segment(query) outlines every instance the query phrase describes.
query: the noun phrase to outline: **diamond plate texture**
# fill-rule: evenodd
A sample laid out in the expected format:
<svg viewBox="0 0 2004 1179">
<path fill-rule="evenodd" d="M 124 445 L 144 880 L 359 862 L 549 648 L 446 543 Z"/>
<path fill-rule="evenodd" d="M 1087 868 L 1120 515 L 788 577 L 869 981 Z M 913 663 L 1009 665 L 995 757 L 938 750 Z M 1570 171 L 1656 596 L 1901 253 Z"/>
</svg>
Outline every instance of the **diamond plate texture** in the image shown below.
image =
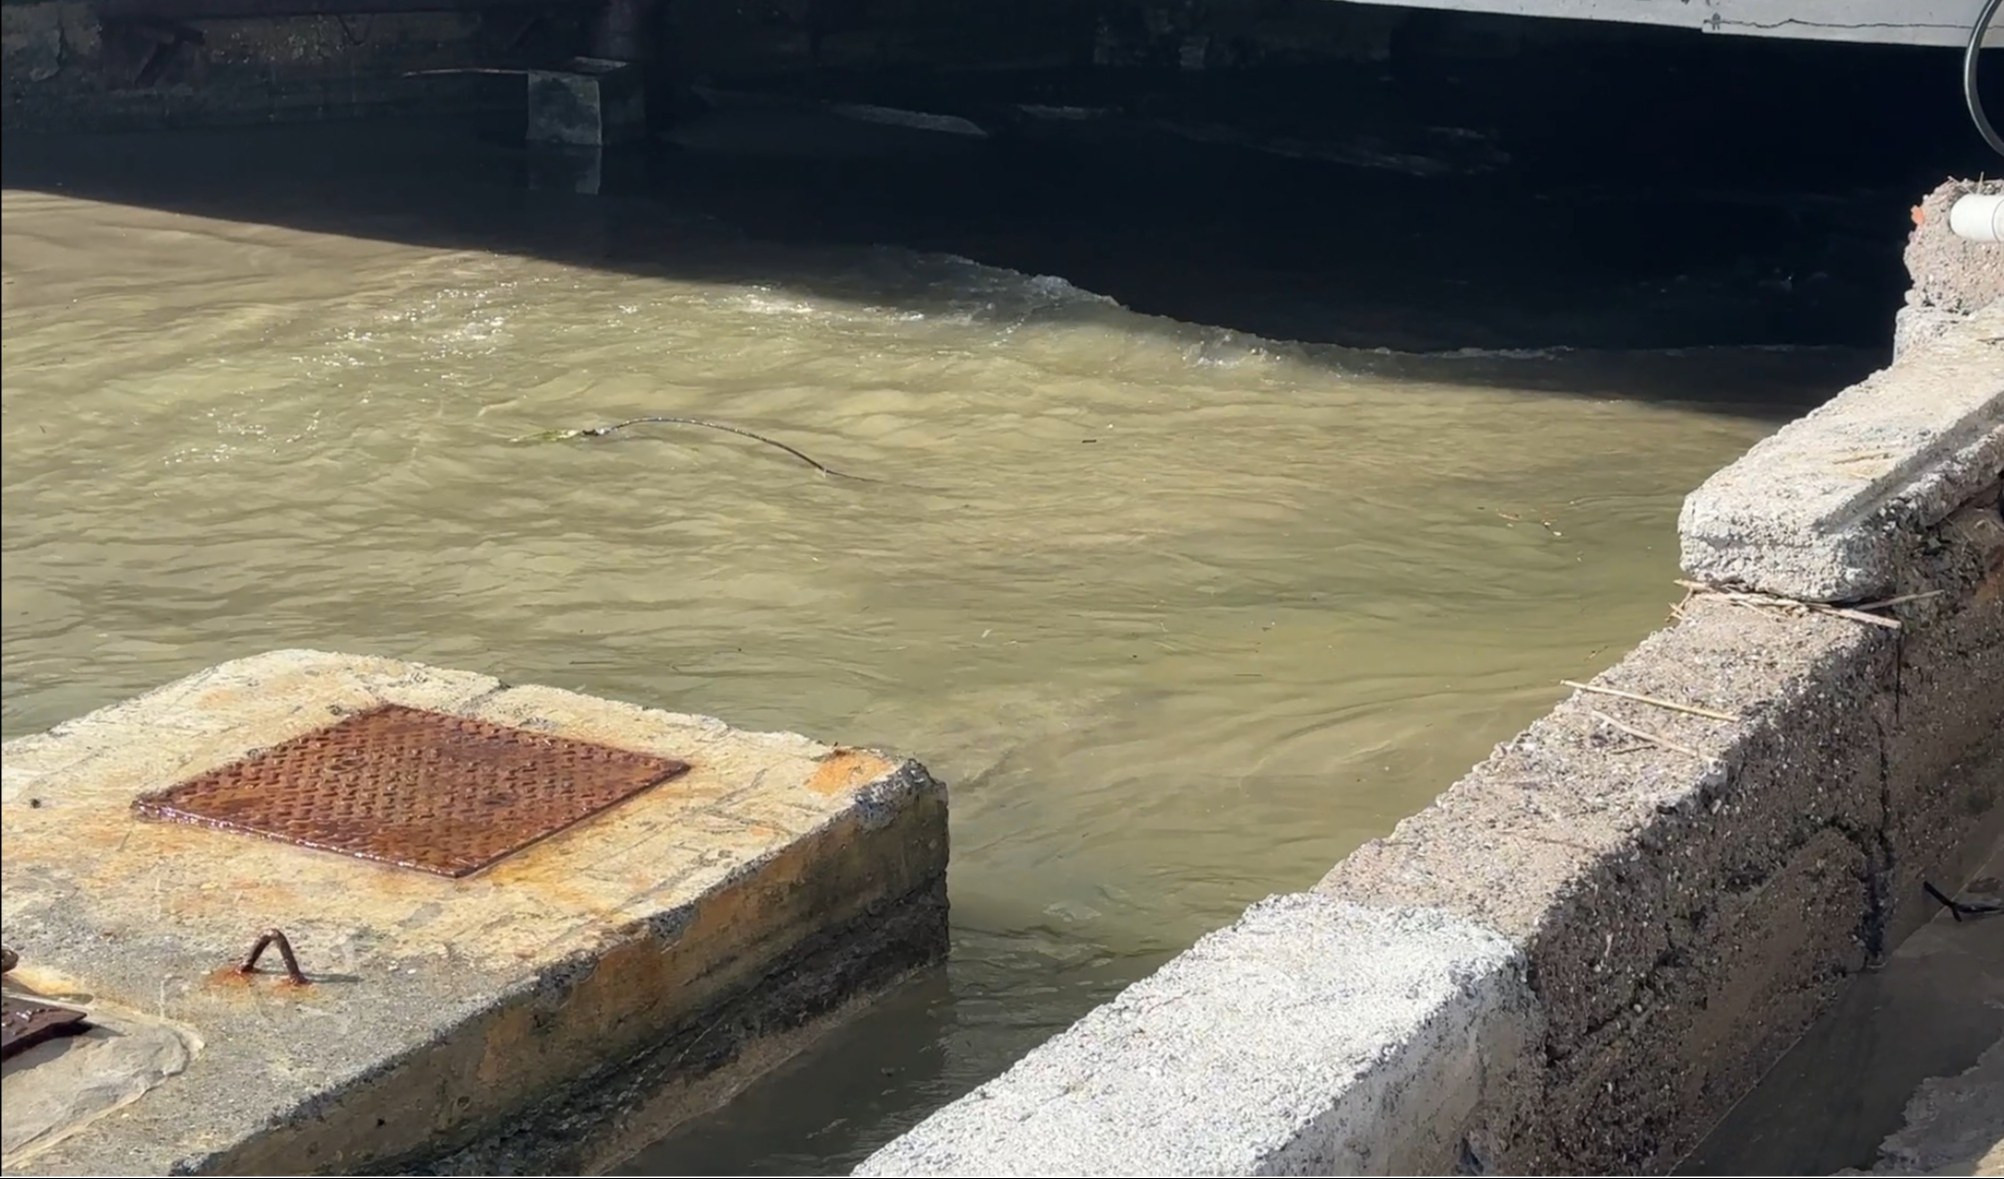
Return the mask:
<svg viewBox="0 0 2004 1179">
<path fill-rule="evenodd" d="M 689 769 L 685 762 L 399 705 L 382 705 L 136 800 L 135 810 L 146 818 L 202 824 L 451 877 L 468 875 Z"/>
</svg>

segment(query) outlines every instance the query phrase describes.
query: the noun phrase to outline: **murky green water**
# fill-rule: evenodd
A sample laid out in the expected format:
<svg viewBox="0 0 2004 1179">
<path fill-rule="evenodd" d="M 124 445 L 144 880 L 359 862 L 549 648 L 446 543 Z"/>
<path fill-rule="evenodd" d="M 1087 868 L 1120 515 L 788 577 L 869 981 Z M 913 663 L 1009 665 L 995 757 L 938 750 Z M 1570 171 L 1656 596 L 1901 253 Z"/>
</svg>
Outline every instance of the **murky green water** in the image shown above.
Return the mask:
<svg viewBox="0 0 2004 1179">
<path fill-rule="evenodd" d="M 611 269 L 476 248 L 406 244 L 393 219 L 373 238 L 205 217 L 13 189 L 4 194 L 4 724 L 18 736 L 232 656 L 299 645 L 400 656 L 915 753 L 953 785 L 955 960 L 721 1118 L 684 1133 L 649 1159 L 662 1170 L 834 1168 L 975 1081 L 1261 895 L 1307 886 L 1348 850 L 1413 810 L 1557 696 L 1556 679 L 1594 672 L 1665 616 L 1680 497 L 1858 358 L 1790 352 L 1416 357 L 1277 344 L 1138 315 L 1066 283 L 891 249 L 779 251 L 655 225 L 646 252 Z M 701 415 L 759 430 L 877 484 L 830 480 L 775 450 L 716 433 L 657 426 L 605 439 L 515 445 L 516 436 L 649 414 Z M 478 215 L 534 239 L 551 210 L 497 200 Z M 622 230 L 598 220 L 599 245 L 618 254 Z"/>
</svg>

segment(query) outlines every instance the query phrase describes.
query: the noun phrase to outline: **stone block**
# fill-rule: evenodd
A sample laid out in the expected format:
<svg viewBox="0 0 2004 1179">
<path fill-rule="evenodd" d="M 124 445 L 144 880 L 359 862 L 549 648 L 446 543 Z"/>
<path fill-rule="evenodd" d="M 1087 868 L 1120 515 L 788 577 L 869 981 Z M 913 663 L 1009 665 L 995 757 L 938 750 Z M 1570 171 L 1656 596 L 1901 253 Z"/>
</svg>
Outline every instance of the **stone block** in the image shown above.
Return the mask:
<svg viewBox="0 0 2004 1179">
<path fill-rule="evenodd" d="M 29 1069 L 8 1065 L 9 1174 L 266 1173 L 410 1169 L 449 1156 L 487 1173 L 599 1170 L 721 1099 L 804 1044 L 829 1019 L 945 952 L 945 793 L 916 763 L 785 734 L 737 732 L 722 722 L 383 659 L 284 650 L 223 665 L 4 747 L 4 927 L 21 960 L 7 982 L 48 997 L 73 996 L 114 1024 L 134 1011 L 176 1030 L 188 1053 L 170 1083 L 132 1086 L 109 1097 L 58 1092 L 82 1075 L 60 1063 L 83 1039 Z M 459 878 L 236 832 L 135 816 L 134 799 L 386 703 L 682 761 L 691 768 Z M 286 932 L 310 984 L 232 967 L 268 926 Z M 13 1140 L 16 1109 L 79 1110 L 74 1121 Z"/>
</svg>

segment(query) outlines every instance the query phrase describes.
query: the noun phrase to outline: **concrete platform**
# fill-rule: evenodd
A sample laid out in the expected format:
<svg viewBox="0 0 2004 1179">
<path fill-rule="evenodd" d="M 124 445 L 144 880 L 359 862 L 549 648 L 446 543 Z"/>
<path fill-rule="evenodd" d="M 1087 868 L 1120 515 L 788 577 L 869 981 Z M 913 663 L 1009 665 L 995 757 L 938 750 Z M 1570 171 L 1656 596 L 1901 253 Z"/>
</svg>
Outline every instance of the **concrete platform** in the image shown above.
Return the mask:
<svg viewBox="0 0 2004 1179">
<path fill-rule="evenodd" d="M 4 938 L 20 956 L 7 987 L 87 1006 L 100 1031 L 39 1045 L 5 1062 L 6 1170 L 11 1174 L 285 1173 L 369 1170 L 591 1170 L 611 1164 L 687 1116 L 712 1108 L 853 1004 L 945 952 L 946 793 L 915 763 L 784 734 L 738 733 L 721 722 L 382 659 L 286 650 L 227 664 L 4 747 Z M 136 817 L 133 800 L 386 702 L 684 761 L 690 770 L 458 879 L 245 834 Z M 273 958 L 254 976 L 232 968 L 268 926 L 287 934 L 310 984 L 288 985 Z"/>
</svg>

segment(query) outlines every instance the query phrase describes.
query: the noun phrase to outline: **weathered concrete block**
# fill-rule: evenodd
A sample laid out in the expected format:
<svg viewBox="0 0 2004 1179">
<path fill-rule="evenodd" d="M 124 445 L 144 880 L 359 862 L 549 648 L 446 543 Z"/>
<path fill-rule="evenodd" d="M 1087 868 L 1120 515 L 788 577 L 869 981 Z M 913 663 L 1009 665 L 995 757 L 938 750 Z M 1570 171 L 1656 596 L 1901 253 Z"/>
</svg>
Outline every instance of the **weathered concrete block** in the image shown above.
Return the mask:
<svg viewBox="0 0 2004 1179">
<path fill-rule="evenodd" d="M 828 1016 L 944 952 L 945 794 L 918 764 L 784 734 L 738 733 L 721 722 L 382 659 L 287 650 L 227 664 L 4 747 L 4 927 L 22 962 L 8 979 L 44 994 L 87 994 L 94 1009 L 138 1012 L 186 1031 L 191 1054 L 178 1076 L 58 1140 L 46 1133 L 5 1159 L 9 1173 L 265 1172 L 398 1168 L 457 1151 L 461 1168 L 561 1171 L 601 1167 L 718 1100 L 801 1045 Z M 456 879 L 241 834 L 135 818 L 133 799 L 386 702 L 682 760 L 693 768 L 470 875 Z M 229 969 L 263 927 L 287 932 L 312 983 L 295 989 Z M 9 1122 L 19 1087 L 61 1087 L 63 1072 L 8 1067 Z"/>
<path fill-rule="evenodd" d="M 528 142 L 585 146 L 610 146 L 645 136 L 645 91 L 641 69 L 629 63 L 577 57 L 563 70 L 530 70 L 527 77 Z"/>
<path fill-rule="evenodd" d="M 1950 227 L 1950 210 L 1957 199 L 1966 194 L 2004 192 L 2004 181 L 1950 181 L 1930 192 L 1915 210 L 1916 224 L 1903 255 L 1912 281 L 1896 320 L 1894 344 L 1896 358 L 1941 336 L 1967 315 L 2004 299 L 2004 244 L 1971 242 L 1957 236 Z"/>
<path fill-rule="evenodd" d="M 858 1167 L 857 1175 L 1214 1175 L 1447 1173 L 1509 1131 L 1492 1120 L 1531 1072 L 1530 1055 L 1539 1041 L 1519 956 L 1505 939 L 1470 922 L 1426 910 L 1381 910 L 1310 895 L 1270 898 L 1032 1053 L 1003 1076 L 930 1118 Z"/>
<path fill-rule="evenodd" d="M 1686 500 L 1680 519 L 1683 568 L 1693 578 L 1812 602 L 1856 601 L 1890 594 L 1917 538 L 1995 481 L 2004 467 L 2004 307 L 2003 301 L 1975 313 L 1920 349 L 1759 443 L 1740 460 L 1711 477 Z"/>
</svg>

